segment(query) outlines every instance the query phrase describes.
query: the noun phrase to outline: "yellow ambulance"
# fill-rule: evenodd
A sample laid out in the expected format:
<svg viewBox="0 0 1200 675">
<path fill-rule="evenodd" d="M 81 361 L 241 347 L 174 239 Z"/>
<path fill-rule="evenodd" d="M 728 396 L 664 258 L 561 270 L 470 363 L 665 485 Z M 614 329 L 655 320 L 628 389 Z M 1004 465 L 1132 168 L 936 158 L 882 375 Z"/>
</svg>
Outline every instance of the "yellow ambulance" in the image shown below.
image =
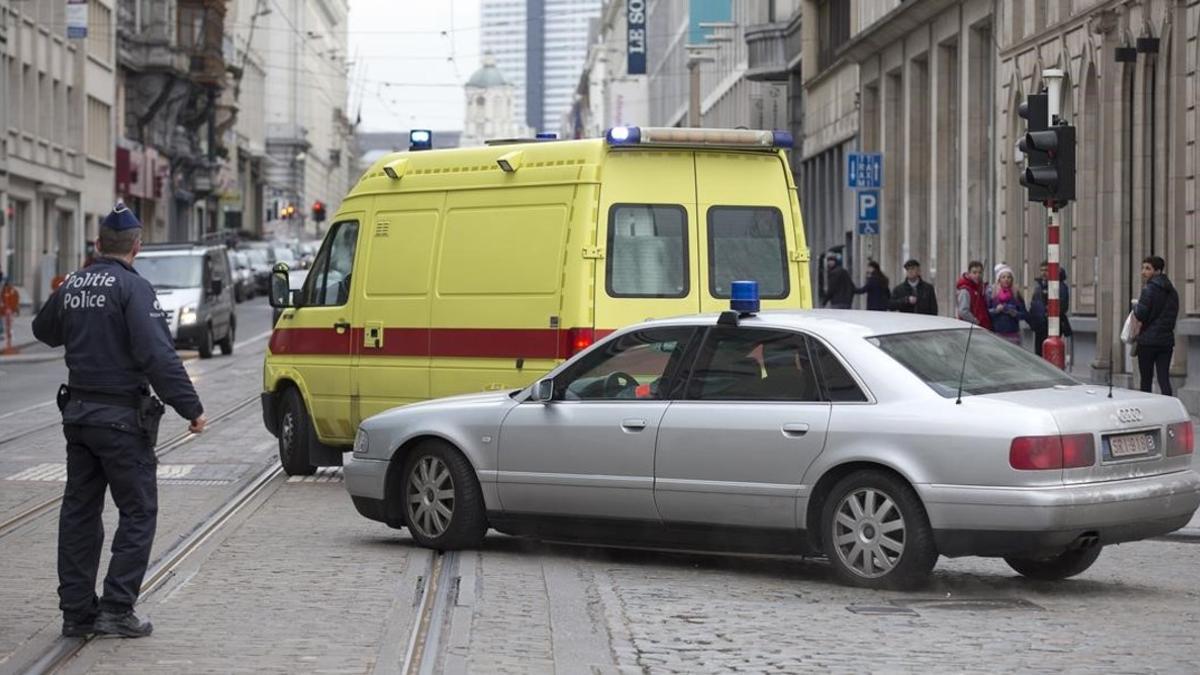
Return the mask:
<svg viewBox="0 0 1200 675">
<path fill-rule="evenodd" d="M 362 419 L 394 406 L 457 393 L 521 387 L 613 330 L 645 319 L 727 309 L 732 280 L 757 279 L 764 308 L 810 308 L 809 260 L 798 199 L 785 151 L 793 144 L 789 134 L 779 131 L 617 127 L 598 139 L 522 142 L 458 149 L 395 153 L 371 166 L 341 204 L 301 289 L 289 293 L 286 272 L 277 271 L 270 300 L 282 311 L 270 341 L 264 372 L 263 414 L 266 427 L 279 438 L 281 459 L 288 474 L 311 473 L 317 465 L 339 465 Z"/>
</svg>

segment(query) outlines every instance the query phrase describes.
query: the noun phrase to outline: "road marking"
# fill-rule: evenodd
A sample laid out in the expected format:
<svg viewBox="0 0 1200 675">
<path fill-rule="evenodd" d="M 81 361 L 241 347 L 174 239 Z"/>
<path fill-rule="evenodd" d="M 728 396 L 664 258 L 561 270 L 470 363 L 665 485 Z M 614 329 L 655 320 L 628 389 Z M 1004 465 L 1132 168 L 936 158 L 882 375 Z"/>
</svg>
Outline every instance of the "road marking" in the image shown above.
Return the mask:
<svg viewBox="0 0 1200 675">
<path fill-rule="evenodd" d="M 5 480 L 14 481 L 45 482 L 65 482 L 67 477 L 67 468 L 65 463 L 42 463 L 7 477 Z M 185 464 L 160 464 L 157 468 L 157 477 L 170 485 L 172 481 L 183 480 L 195 469 L 197 465 Z M 208 483 L 211 479 L 195 479 L 188 482 Z M 220 484 L 231 482 L 220 478 Z"/>
<path fill-rule="evenodd" d="M 53 400 L 45 401 L 14 411 L 13 411 L 0 415 L 0 419 L 6 419 L 6 418 L 22 414 L 39 408 L 48 406 L 55 403 L 54 399 Z"/>
<path fill-rule="evenodd" d="M 318 467 L 313 475 L 303 476 L 304 475 L 290 476 L 287 480 L 288 483 L 334 483 L 343 481 L 342 467 Z"/>
<path fill-rule="evenodd" d="M 234 343 L 235 350 L 252 343 L 269 337 L 273 333 L 273 329 L 271 329 L 240 342 Z"/>
</svg>

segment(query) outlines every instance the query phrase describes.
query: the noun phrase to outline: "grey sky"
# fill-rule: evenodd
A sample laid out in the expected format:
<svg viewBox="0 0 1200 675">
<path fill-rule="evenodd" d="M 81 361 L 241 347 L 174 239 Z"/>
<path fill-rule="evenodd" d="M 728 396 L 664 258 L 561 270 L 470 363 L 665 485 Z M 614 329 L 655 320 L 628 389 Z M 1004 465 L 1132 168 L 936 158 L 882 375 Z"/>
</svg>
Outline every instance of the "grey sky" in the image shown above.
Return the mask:
<svg viewBox="0 0 1200 675">
<path fill-rule="evenodd" d="M 352 118 L 361 109 L 362 121 L 360 129 L 370 131 L 402 130 L 412 128 L 461 129 L 464 109 L 462 84 L 479 65 L 479 0 L 350 0 L 349 54 L 352 61 L 349 110 Z"/>
</svg>

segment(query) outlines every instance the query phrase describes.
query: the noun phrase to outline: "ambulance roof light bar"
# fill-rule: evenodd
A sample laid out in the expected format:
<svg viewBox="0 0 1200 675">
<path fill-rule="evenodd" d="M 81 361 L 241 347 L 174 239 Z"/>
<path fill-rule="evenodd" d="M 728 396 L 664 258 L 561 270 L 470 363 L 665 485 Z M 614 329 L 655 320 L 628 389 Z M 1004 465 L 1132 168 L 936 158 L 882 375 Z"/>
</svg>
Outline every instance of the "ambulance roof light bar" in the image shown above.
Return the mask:
<svg viewBox="0 0 1200 675">
<path fill-rule="evenodd" d="M 790 132 L 777 130 L 722 129 L 656 127 L 618 126 L 608 130 L 605 136 L 606 142 L 611 146 L 654 145 L 667 145 L 686 146 L 705 145 L 727 147 L 760 148 L 794 148 L 794 138 Z"/>
</svg>

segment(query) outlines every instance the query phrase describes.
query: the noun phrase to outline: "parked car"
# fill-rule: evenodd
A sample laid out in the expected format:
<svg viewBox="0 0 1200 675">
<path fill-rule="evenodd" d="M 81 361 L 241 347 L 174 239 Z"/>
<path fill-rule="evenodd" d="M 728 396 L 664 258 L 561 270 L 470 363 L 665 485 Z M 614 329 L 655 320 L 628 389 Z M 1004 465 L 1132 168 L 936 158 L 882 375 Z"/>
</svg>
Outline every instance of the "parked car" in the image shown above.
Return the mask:
<svg viewBox="0 0 1200 675">
<path fill-rule="evenodd" d="M 939 556 L 999 556 L 1021 575 L 1052 581 L 1086 571 L 1105 546 L 1163 535 L 1187 524 L 1200 503 L 1200 477 L 1191 468 L 1195 432 L 1185 409 L 1176 398 L 1083 384 L 1033 355 L 988 333 L 947 318 L 859 311 L 818 310 L 694 316 L 648 322 L 618 331 L 524 389 L 479 393 L 398 407 L 363 421 L 344 469 L 345 484 L 360 515 L 396 527 L 407 527 L 417 544 L 436 549 L 477 548 L 489 527 L 511 534 L 627 544 L 825 554 L 838 580 L 873 588 L 912 588 L 926 581 Z"/>
<path fill-rule="evenodd" d="M 236 320 L 233 277 L 225 247 L 193 244 L 146 244 L 134 261 L 134 267 L 154 288 L 176 347 L 198 349 L 201 358 L 211 358 L 216 344 L 226 356 L 233 353 L 236 330 Z"/>
<path fill-rule="evenodd" d="M 272 263 L 269 250 L 266 245 L 257 243 L 249 245 L 245 250 L 253 276 L 255 294 L 267 294 L 269 290 Z"/>
<path fill-rule="evenodd" d="M 229 262 L 234 281 L 234 293 L 236 302 L 240 303 L 255 296 L 256 286 L 253 271 L 247 254 L 243 251 L 231 250 L 229 254 Z"/>
</svg>

